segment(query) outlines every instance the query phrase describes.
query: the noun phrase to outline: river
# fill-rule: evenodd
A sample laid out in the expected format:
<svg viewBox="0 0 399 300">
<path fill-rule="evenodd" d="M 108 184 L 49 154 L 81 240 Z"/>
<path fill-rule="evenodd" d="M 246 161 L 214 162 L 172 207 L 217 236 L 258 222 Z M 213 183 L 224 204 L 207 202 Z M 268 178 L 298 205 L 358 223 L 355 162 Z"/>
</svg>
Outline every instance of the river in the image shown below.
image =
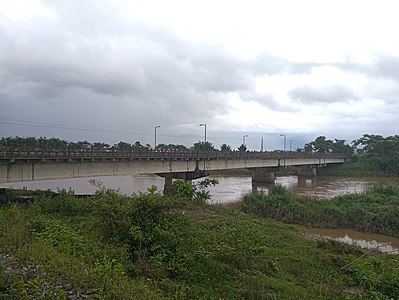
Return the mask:
<svg viewBox="0 0 399 300">
<path fill-rule="evenodd" d="M 317 177 L 310 179 L 300 179 L 296 176 L 283 176 L 276 178 L 276 183 L 285 186 L 293 192 L 302 195 L 321 198 L 329 198 L 347 193 L 361 192 L 376 183 L 391 184 L 399 185 L 399 178 L 373 178 L 367 177 L 363 178 L 345 177 Z M 297 227 L 297 229 L 307 235 L 311 235 L 315 237 L 326 237 L 365 248 L 396 254 L 399 252 L 399 239 L 382 235 L 368 234 L 346 229 L 311 229 L 303 227 Z M 251 177 L 247 176 L 239 177 L 212 177 L 218 179 L 220 183 L 216 186 L 209 188 L 211 196 L 211 203 L 216 204 L 225 204 L 240 201 L 244 195 L 252 191 Z M 164 182 L 163 178 L 158 177 L 154 175 L 128 175 L 124 176 L 116 176 L 96 177 L 95 180 L 103 182 L 104 187 L 115 189 L 119 189 L 120 193 L 128 195 L 135 193 L 144 192 L 152 185 L 157 186 L 158 190 L 162 191 Z M 70 189 L 74 190 L 75 194 L 92 194 L 98 189 L 89 182 L 90 178 L 75 178 L 73 179 L 67 179 L 25 182 L 2 184 L 3 187 L 8 187 L 34 189 L 49 189 L 55 191 L 59 189 Z M 258 190 L 263 190 L 267 192 L 271 187 L 271 184 L 257 187 Z"/>
<path fill-rule="evenodd" d="M 306 179 L 300 179 L 296 176 L 283 176 L 276 178 L 276 183 L 286 187 L 296 194 L 305 195 L 321 198 L 329 198 L 347 193 L 361 192 L 376 183 L 381 182 L 385 184 L 399 184 L 399 178 L 373 178 L 367 177 L 363 178 L 347 177 L 329 177 L 325 176 Z M 111 176 L 95 177 L 96 181 L 102 181 L 105 187 L 115 189 L 119 189 L 120 193 L 128 195 L 135 193 L 144 192 L 152 185 L 156 185 L 161 192 L 163 189 L 164 179 L 154 175 L 127 175 L 123 176 Z M 236 176 L 222 177 L 213 176 L 221 182 L 216 186 L 209 188 L 212 203 L 227 203 L 240 201 L 244 195 L 252 191 L 251 176 L 234 177 Z M 75 178 L 71 179 L 64 179 L 23 182 L 8 183 L 0 185 L 7 188 L 48 189 L 55 191 L 59 189 L 71 189 L 77 194 L 91 194 L 95 192 L 97 188 L 88 182 L 92 178 Z M 258 190 L 263 190 L 268 191 L 271 187 L 271 185 L 258 186 Z"/>
</svg>

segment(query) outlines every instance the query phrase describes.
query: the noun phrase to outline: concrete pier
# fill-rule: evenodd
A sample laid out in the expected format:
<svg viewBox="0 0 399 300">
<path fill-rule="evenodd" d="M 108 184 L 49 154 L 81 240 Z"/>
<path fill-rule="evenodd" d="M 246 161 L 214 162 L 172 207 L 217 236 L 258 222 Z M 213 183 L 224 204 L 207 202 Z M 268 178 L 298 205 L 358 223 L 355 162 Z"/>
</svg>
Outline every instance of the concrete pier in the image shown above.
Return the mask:
<svg viewBox="0 0 399 300">
<path fill-rule="evenodd" d="M 316 177 L 317 175 L 316 168 L 311 166 L 307 167 L 298 167 L 297 174 L 298 176 L 311 177 Z"/>
<path fill-rule="evenodd" d="M 155 174 L 165 179 L 164 188 L 164 192 L 168 191 L 172 186 L 172 180 L 174 179 L 178 179 L 183 180 L 187 183 L 192 183 L 192 180 L 202 178 L 208 176 L 208 172 L 206 171 L 201 170 L 197 169 L 197 170 L 190 172 L 182 172 L 162 173 Z"/>
</svg>

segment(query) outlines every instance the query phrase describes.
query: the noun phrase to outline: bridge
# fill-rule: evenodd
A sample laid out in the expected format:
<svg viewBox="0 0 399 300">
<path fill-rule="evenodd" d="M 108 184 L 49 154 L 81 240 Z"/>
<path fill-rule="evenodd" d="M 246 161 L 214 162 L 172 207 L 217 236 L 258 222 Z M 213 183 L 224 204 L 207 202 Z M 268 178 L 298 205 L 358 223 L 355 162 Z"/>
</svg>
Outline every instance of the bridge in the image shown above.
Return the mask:
<svg viewBox="0 0 399 300">
<path fill-rule="evenodd" d="M 274 171 L 288 166 L 298 166 L 298 175 L 316 177 L 316 167 L 321 167 L 330 164 L 341 164 L 349 161 L 349 157 L 343 154 L 329 153 L 303 153 L 283 151 L 265 152 L 252 152 L 228 151 L 160 150 L 140 149 L 122 150 L 114 148 L 100 149 L 93 147 L 82 149 L 55 149 L 49 150 L 0 148 L 0 183 L 55 179 L 136 174 L 157 174 L 165 179 L 165 190 L 171 186 L 173 178 L 189 181 L 206 176 L 210 170 L 222 170 L 242 168 L 247 168 L 253 172 L 252 181 L 262 183 L 274 182 Z"/>
</svg>

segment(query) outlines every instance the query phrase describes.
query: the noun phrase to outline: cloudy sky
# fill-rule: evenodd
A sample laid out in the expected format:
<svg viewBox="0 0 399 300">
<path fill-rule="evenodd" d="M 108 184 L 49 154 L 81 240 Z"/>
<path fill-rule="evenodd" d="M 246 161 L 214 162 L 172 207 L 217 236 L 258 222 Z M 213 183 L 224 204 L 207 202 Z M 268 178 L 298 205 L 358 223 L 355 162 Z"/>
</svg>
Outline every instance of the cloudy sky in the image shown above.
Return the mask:
<svg viewBox="0 0 399 300">
<path fill-rule="evenodd" d="M 0 0 L 0 136 L 35 136 L 58 137 L 69 140 L 105 141 L 112 144 L 121 140 L 154 144 L 154 127 L 158 124 L 158 142 L 190 144 L 204 138 L 204 128 L 197 125 L 206 122 L 208 138 L 216 147 L 225 142 L 235 147 L 241 143 L 243 135 L 247 135 L 249 149 L 259 149 L 260 139 L 264 135 L 266 148 L 278 148 L 282 140 L 281 134 L 295 141 L 297 147 L 319 135 L 350 140 L 368 133 L 387 135 L 399 134 L 399 42 L 396 35 L 399 25 L 397 1 L 338 0 L 220 1 L 160 0 L 133 1 L 115 0 Z"/>
</svg>

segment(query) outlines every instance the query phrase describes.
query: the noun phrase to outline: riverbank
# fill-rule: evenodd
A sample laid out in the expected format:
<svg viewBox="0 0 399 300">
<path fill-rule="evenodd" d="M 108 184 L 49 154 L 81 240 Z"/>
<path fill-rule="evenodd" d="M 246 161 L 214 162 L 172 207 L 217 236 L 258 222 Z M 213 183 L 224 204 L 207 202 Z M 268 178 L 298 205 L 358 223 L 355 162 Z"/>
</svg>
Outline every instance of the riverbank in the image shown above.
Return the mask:
<svg viewBox="0 0 399 300">
<path fill-rule="evenodd" d="M 399 187 L 393 186 L 375 185 L 363 193 L 347 194 L 335 197 L 328 200 L 320 200 L 317 198 L 306 197 L 293 194 L 287 189 L 281 186 L 275 186 L 268 195 L 261 193 L 249 194 L 244 197 L 242 204 L 242 210 L 247 213 L 261 217 L 278 220 L 287 223 L 299 224 L 311 227 L 322 228 L 352 228 L 360 231 L 377 233 L 399 237 Z"/>
<path fill-rule="evenodd" d="M 396 257 L 368 252 L 333 241 L 316 241 L 302 238 L 294 228 L 273 220 L 261 219 L 217 205 L 194 204 L 191 200 L 165 197 L 152 192 L 132 197 L 122 196 L 111 190 L 101 190 L 90 198 L 76 198 L 72 193 L 62 192 L 53 198 L 39 198 L 30 204 L 3 205 L 0 210 L 0 254 L 0 279 L 0 294 L 6 298 L 34 299 L 46 296 L 56 298 L 81 295 L 97 298 L 128 299 L 304 299 L 324 299 L 397 298 L 399 294 L 399 263 Z"/>
</svg>

